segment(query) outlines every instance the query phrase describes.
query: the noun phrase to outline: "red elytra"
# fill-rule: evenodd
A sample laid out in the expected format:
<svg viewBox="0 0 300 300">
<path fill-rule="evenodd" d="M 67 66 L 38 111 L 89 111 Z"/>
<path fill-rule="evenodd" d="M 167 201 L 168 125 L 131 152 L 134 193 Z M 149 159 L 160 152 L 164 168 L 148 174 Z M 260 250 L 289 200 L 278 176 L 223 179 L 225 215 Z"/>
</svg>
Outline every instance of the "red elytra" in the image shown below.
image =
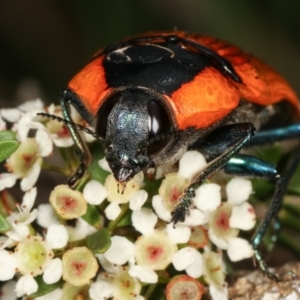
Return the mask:
<svg viewBox="0 0 300 300">
<path fill-rule="evenodd" d="M 168 95 L 163 93 L 162 96 L 168 102 L 179 129 L 186 129 L 187 127 L 206 128 L 225 117 L 237 107 L 242 99 L 265 106 L 273 104 L 286 99 L 295 109 L 295 114 L 299 114 L 299 108 L 297 96 L 286 80 L 268 65 L 252 55 L 231 44 L 213 37 L 188 34 L 184 32 L 165 32 L 159 33 L 155 32 L 146 34 L 140 37 L 144 38 L 153 36 L 152 44 L 155 44 L 158 34 L 162 37 L 166 37 L 170 35 L 175 35 L 201 44 L 212 50 L 229 61 L 240 78 L 242 82 L 238 83 L 222 74 L 213 66 L 207 67 L 196 75 L 191 81 L 182 84 L 179 88 Z M 106 76 L 106 70 L 103 64 L 106 54 L 100 50 L 88 64 L 78 73 L 72 78 L 68 85 L 71 90 L 77 94 L 88 111 L 92 116 L 96 115 L 99 109 L 114 88 L 107 83 Z"/>
</svg>

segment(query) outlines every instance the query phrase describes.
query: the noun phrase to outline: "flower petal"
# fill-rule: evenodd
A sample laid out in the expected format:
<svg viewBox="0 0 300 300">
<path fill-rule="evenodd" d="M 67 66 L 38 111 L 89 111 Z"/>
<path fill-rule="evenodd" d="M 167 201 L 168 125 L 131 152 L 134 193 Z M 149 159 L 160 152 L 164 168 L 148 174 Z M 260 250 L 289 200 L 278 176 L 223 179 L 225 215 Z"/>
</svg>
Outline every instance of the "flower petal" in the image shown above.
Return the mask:
<svg viewBox="0 0 300 300">
<path fill-rule="evenodd" d="M 182 243 L 186 243 L 189 241 L 191 234 L 191 228 L 187 226 L 177 225 L 176 225 L 175 229 L 173 223 L 169 223 L 166 227 L 166 231 L 168 235 L 173 242 L 173 243 L 178 244 Z"/>
<path fill-rule="evenodd" d="M 47 265 L 45 269 L 43 274 L 43 278 L 44 282 L 48 284 L 52 284 L 58 281 L 61 277 L 63 272 L 63 268 L 61 259 L 59 258 L 55 258 L 51 260 L 50 260 Z"/>
<path fill-rule="evenodd" d="M 204 156 L 197 151 L 187 151 L 182 157 L 179 162 L 179 168 L 178 175 L 182 177 L 187 179 L 191 179 L 194 176 L 207 165 Z"/>
<path fill-rule="evenodd" d="M 143 206 L 146 201 L 148 197 L 148 193 L 144 190 L 139 190 L 133 194 L 131 200 L 129 201 L 129 205 L 130 209 L 134 211 L 139 210 L 140 210 L 142 206 Z"/>
<path fill-rule="evenodd" d="M 30 231 L 28 225 L 23 223 L 16 223 L 18 224 L 13 223 L 11 224 L 15 230 L 9 231 L 5 234 L 12 239 L 16 241 L 20 241 L 24 239 L 29 235 L 30 235 Z"/>
<path fill-rule="evenodd" d="M 44 228 L 48 228 L 50 225 L 55 224 L 59 224 L 59 222 L 57 218 L 57 216 L 52 206 L 53 205 L 46 203 L 48 204 L 40 204 L 38 207 L 37 223 L 42 227 Z"/>
<path fill-rule="evenodd" d="M 17 282 L 15 291 L 16 291 L 18 297 L 20 297 L 26 294 L 29 295 L 36 292 L 38 288 L 38 285 L 33 276 L 29 274 L 27 274 L 23 276 Z"/>
<path fill-rule="evenodd" d="M 9 280 L 13 278 L 15 274 L 17 267 L 17 261 L 16 257 L 12 254 L 5 250 L 0 250 L 0 280 L 3 281 Z"/>
<path fill-rule="evenodd" d="M 39 112 L 44 111 L 44 103 L 40 100 L 42 99 L 37 98 L 37 99 L 27 101 L 18 106 L 19 110 L 20 110 L 24 112 L 30 112 L 35 111 Z"/>
<path fill-rule="evenodd" d="M 36 137 L 35 138 L 39 146 L 39 152 L 42 157 L 46 157 L 52 154 L 53 148 L 53 143 L 48 132 L 47 131 L 43 129 L 39 129 L 36 133 Z"/>
<path fill-rule="evenodd" d="M 31 211 L 32 208 L 34 204 L 36 198 L 37 192 L 37 188 L 35 187 L 26 192 L 23 197 L 23 200 L 21 205 L 22 209 L 28 212 Z"/>
<path fill-rule="evenodd" d="M 229 257 L 231 261 L 235 262 L 243 259 L 252 257 L 254 252 L 253 248 L 249 242 L 244 239 L 238 237 L 228 238 L 228 247 L 227 252 Z"/>
<path fill-rule="evenodd" d="M 163 201 L 162 197 L 158 195 L 155 195 L 152 200 L 152 205 L 155 211 L 159 218 L 165 221 L 169 222 L 171 219 L 171 212 L 168 210 L 167 209 L 164 204 Z"/>
<path fill-rule="evenodd" d="M 232 205 L 236 205 L 241 203 L 247 200 L 252 192 L 253 190 L 251 181 L 241 177 L 237 177 L 230 180 L 230 181 L 226 186 L 226 191 L 228 200 L 226 201 Z"/>
<path fill-rule="evenodd" d="M 220 193 L 221 188 L 219 185 L 212 183 L 208 183 L 206 184 L 202 184 L 196 191 L 196 195 L 194 201 L 197 208 L 202 211 L 206 211 L 210 212 L 213 211 L 220 205 L 221 201 L 221 191 Z"/>
<path fill-rule="evenodd" d="M 197 209 L 191 209 L 189 214 L 186 218 L 184 222 L 182 224 L 189 226 L 195 226 L 202 225 L 206 223 L 207 223 L 208 219 L 206 215 L 202 212 Z"/>
<path fill-rule="evenodd" d="M 214 285 L 212 284 L 210 284 L 209 287 L 209 291 L 211 296 L 213 300 L 224 300 L 228 299 L 228 292 L 227 285 L 220 289 Z"/>
<path fill-rule="evenodd" d="M 38 178 L 40 173 L 41 167 L 39 163 L 35 163 L 30 171 L 28 175 L 21 180 L 21 190 L 23 191 L 27 191 L 33 187 L 36 182 Z"/>
<path fill-rule="evenodd" d="M 126 263 L 130 258 L 134 256 L 135 250 L 135 245 L 126 238 L 124 237 L 118 236 L 114 236 L 110 239 L 112 243 L 109 249 L 104 253 L 105 258 L 112 263 L 114 263 L 118 265 L 122 265 Z"/>
<path fill-rule="evenodd" d="M 89 290 L 89 297 L 93 300 L 105 300 L 110 298 L 113 297 L 114 290 L 114 286 L 110 283 L 102 280 L 99 280 L 91 284 L 91 286 Z"/>
<path fill-rule="evenodd" d="M 110 173 L 112 173 L 111 169 L 105 157 L 100 160 L 98 162 L 99 167 L 106 171 Z"/>
<path fill-rule="evenodd" d="M 228 248 L 228 244 L 226 240 L 220 238 L 215 235 L 213 230 L 211 229 L 208 230 L 209 239 L 218 247 L 225 250 Z"/>
<path fill-rule="evenodd" d="M 102 268 L 109 273 L 114 274 L 116 274 L 122 271 L 122 267 L 119 265 L 114 264 L 109 261 L 105 258 L 104 254 L 95 254 L 96 257 L 99 261 Z"/>
<path fill-rule="evenodd" d="M 158 277 L 157 273 L 149 268 L 137 265 L 134 265 L 129 268 L 129 273 L 131 277 L 138 278 L 141 282 L 148 283 L 157 283 L 158 281 Z"/>
<path fill-rule="evenodd" d="M 253 207 L 247 202 L 245 202 L 239 205 L 233 206 L 231 215 L 229 219 L 229 225 L 231 228 L 235 228 L 243 230 L 248 230 L 252 229 L 255 225 L 256 221 L 255 213 Z"/>
<path fill-rule="evenodd" d="M 7 108 L 9 109 L 1 109 L 0 111 L 2 118 L 11 123 L 16 123 L 20 120 L 22 113 L 16 108 L 11 108 L 13 109 Z"/>
<path fill-rule="evenodd" d="M 191 247 L 186 247 L 181 249 L 175 253 L 172 259 L 172 263 L 174 267 L 177 271 L 182 271 L 195 262 L 197 250 Z"/>
<path fill-rule="evenodd" d="M 74 143 L 74 142 L 72 137 L 68 137 L 62 138 L 60 137 L 56 134 L 52 134 L 50 135 L 52 140 L 55 145 L 56 146 L 60 148 L 64 148 L 71 147 Z"/>
<path fill-rule="evenodd" d="M 105 212 L 106 217 L 110 220 L 115 220 L 121 212 L 121 209 L 118 203 L 117 202 L 113 202 L 109 204 L 106 208 L 104 212 Z"/>
<path fill-rule="evenodd" d="M 18 177 L 14 174 L 12 173 L 3 173 L 1 174 L 0 175 L 0 191 L 4 190 L 6 188 L 10 188 L 15 185 L 16 181 Z"/>
<path fill-rule="evenodd" d="M 66 228 L 64 225 L 52 224 L 48 229 L 46 236 L 46 241 L 49 246 L 53 249 L 59 249 L 65 247 L 68 241 L 68 233 Z"/>
<path fill-rule="evenodd" d="M 191 277 L 196 278 L 201 277 L 199 276 L 203 275 L 204 269 L 204 265 L 203 258 L 200 252 L 199 252 L 195 250 L 195 258 L 194 262 L 185 269 L 186 273 Z"/>
<path fill-rule="evenodd" d="M 88 182 L 84 188 L 83 193 L 84 197 L 88 203 L 94 205 L 98 205 L 102 203 L 105 199 L 107 196 L 107 191 L 105 187 L 99 182 L 95 180 L 92 180 Z"/>
<path fill-rule="evenodd" d="M 131 218 L 132 220 L 132 224 L 136 230 L 140 232 L 144 235 L 150 234 L 154 231 L 154 227 L 157 222 L 158 216 L 153 213 L 151 209 L 146 208 L 142 208 L 142 209 L 137 211 L 133 211 Z"/>
<path fill-rule="evenodd" d="M 23 114 L 18 122 L 18 126 L 17 135 L 16 135 L 18 140 L 22 142 L 28 137 L 28 132 L 29 134 L 30 127 L 28 126 L 32 119 L 30 115 L 31 114 L 25 113 L 27 114 Z"/>
</svg>

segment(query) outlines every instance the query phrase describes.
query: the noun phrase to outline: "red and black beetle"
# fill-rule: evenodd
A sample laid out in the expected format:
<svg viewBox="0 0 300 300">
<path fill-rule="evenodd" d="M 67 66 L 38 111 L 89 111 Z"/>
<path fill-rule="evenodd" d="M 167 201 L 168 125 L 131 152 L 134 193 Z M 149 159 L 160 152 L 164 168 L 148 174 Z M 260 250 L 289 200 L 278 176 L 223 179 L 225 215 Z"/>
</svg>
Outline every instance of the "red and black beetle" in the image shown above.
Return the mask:
<svg viewBox="0 0 300 300">
<path fill-rule="evenodd" d="M 299 155 L 295 155 L 284 177 L 279 175 L 275 166 L 251 156 L 239 153 L 242 148 L 299 137 L 300 129 L 296 122 L 299 118 L 299 106 L 296 94 L 284 79 L 268 65 L 237 47 L 212 37 L 188 34 L 184 32 L 162 32 L 147 34 L 123 41 L 98 52 L 86 66 L 73 78 L 62 92 L 61 97 L 64 119 L 73 137 L 80 156 L 80 164 L 75 174 L 67 182 L 72 188 L 84 174 L 91 161 L 90 153 L 77 130 L 82 129 L 92 134 L 103 144 L 107 160 L 117 181 L 124 186 L 134 175 L 141 171 L 147 172 L 159 165 L 174 164 L 189 149 L 199 150 L 209 163 L 206 168 L 197 175 L 191 185 L 185 189 L 178 205 L 172 213 L 174 223 L 184 220 L 197 187 L 212 173 L 221 168 L 227 173 L 241 176 L 267 178 L 275 181 L 276 187 L 269 211 L 255 234 L 252 241 L 256 258 L 261 268 L 270 278 L 278 277 L 269 271 L 258 249 L 261 240 L 272 220 L 276 220 L 287 182 L 299 160 Z M 70 114 L 69 105 L 74 106 L 86 121 L 96 128 L 94 133 L 73 123 Z"/>
</svg>

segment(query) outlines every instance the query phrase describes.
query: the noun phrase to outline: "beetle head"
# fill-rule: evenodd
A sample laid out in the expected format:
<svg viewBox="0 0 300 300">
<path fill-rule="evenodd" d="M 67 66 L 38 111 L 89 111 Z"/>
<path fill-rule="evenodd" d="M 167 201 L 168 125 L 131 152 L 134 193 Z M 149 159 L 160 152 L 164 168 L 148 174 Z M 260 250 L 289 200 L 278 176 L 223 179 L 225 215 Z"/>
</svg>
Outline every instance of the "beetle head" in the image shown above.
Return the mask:
<svg viewBox="0 0 300 300">
<path fill-rule="evenodd" d="M 106 159 L 108 162 L 115 178 L 119 183 L 124 184 L 141 171 L 146 171 L 153 166 L 153 157 L 163 151 L 170 144 L 170 138 L 165 133 L 169 132 L 172 125 L 171 120 L 167 111 L 163 106 L 160 99 L 156 99 L 153 95 L 144 91 L 136 89 L 128 89 L 116 93 L 107 99 L 100 109 L 98 113 L 96 128 L 96 133 L 105 139 L 105 147 Z M 157 138 L 155 142 L 151 142 L 153 138 L 164 135 L 164 138 Z"/>
</svg>

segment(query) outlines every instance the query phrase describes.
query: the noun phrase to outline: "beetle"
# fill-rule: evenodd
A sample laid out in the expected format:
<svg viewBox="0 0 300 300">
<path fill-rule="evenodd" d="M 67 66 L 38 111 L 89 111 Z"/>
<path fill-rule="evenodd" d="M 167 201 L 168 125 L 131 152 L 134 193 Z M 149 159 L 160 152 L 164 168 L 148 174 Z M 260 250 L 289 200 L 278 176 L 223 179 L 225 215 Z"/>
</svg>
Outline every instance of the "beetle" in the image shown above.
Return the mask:
<svg viewBox="0 0 300 300">
<path fill-rule="evenodd" d="M 106 158 L 115 178 L 123 188 L 130 179 L 140 171 L 149 172 L 157 166 L 175 164 L 187 150 L 198 150 L 203 154 L 208 163 L 207 167 L 196 175 L 191 183 L 184 191 L 177 206 L 172 213 L 172 222 L 184 221 L 195 194 L 195 190 L 211 174 L 220 169 L 229 174 L 249 177 L 266 178 L 275 182 L 275 191 L 268 212 L 255 233 L 252 242 L 256 258 L 262 270 L 271 278 L 278 280 L 278 276 L 269 270 L 258 248 L 269 225 L 275 220 L 274 228 L 278 230 L 277 213 L 280 208 L 287 183 L 300 160 L 300 154 L 294 155 L 284 176 L 280 175 L 275 166 L 252 156 L 240 153 L 243 148 L 296 138 L 300 137 L 300 127 L 297 123 L 300 114 L 297 96 L 286 80 L 261 60 L 233 45 L 213 37 L 189 34 L 181 31 L 172 32 L 153 32 L 125 40 L 97 52 L 86 66 L 72 78 L 60 96 L 64 119 L 46 114 L 39 114 L 65 122 L 74 140 L 80 161 L 77 171 L 68 179 L 68 185 L 74 188 L 79 180 L 83 177 L 91 161 L 91 156 L 78 131 L 83 130 L 93 135 L 104 146 Z M 96 129 L 93 131 L 74 123 L 70 115 L 70 105 L 74 106 L 86 121 Z"/>
</svg>

